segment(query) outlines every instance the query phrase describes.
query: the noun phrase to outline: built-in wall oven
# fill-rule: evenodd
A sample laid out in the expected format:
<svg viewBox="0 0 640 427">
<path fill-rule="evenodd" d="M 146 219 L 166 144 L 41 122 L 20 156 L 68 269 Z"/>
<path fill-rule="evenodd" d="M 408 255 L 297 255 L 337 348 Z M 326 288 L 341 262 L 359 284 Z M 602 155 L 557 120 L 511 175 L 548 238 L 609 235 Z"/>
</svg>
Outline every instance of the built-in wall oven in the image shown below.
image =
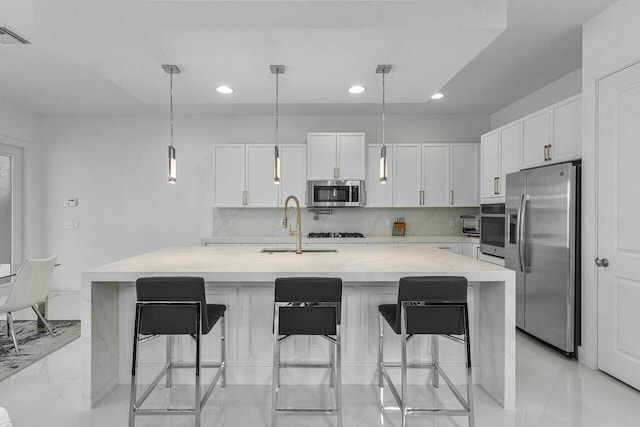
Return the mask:
<svg viewBox="0 0 640 427">
<path fill-rule="evenodd" d="M 484 254 L 504 258 L 505 254 L 505 229 L 506 225 L 505 218 L 505 203 L 499 204 L 485 204 L 481 205 L 480 222 L 480 251 Z"/>
</svg>

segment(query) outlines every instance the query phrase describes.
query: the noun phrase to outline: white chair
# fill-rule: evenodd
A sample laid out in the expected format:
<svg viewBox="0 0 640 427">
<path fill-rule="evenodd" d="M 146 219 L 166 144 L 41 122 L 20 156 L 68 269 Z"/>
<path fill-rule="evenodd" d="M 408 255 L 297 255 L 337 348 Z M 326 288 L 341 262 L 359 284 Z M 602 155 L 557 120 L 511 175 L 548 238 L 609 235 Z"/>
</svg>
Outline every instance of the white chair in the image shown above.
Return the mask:
<svg viewBox="0 0 640 427">
<path fill-rule="evenodd" d="M 49 293 L 49 288 L 52 272 L 58 256 L 57 255 L 46 259 L 29 259 L 24 262 L 18 271 L 13 282 L 8 296 L 0 308 L 0 313 L 6 313 L 7 319 L 8 331 L 11 335 L 15 346 L 16 354 L 19 354 L 18 346 L 13 322 L 12 313 L 16 311 L 31 307 L 43 323 L 50 334 L 54 336 L 50 326 L 38 309 L 37 304 L 45 301 Z"/>
</svg>

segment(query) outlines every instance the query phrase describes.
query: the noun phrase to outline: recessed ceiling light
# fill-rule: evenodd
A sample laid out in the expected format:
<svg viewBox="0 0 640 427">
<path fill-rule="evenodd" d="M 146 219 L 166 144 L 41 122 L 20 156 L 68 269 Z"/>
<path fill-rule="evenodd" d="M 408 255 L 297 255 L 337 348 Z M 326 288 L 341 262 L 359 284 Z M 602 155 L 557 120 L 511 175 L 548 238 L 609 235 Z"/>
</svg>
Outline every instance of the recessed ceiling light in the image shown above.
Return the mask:
<svg viewBox="0 0 640 427">
<path fill-rule="evenodd" d="M 362 93 L 366 91 L 366 87 L 365 87 L 361 85 L 354 85 L 348 88 L 348 92 L 352 94 L 358 94 Z"/>
<path fill-rule="evenodd" d="M 434 94 L 431 97 L 432 100 L 439 100 L 445 97 L 446 96 L 442 93 L 439 92 Z"/>
<path fill-rule="evenodd" d="M 223 94 L 232 94 L 234 91 L 235 90 L 231 87 L 224 85 L 220 85 L 222 86 L 218 86 L 216 89 L 217 92 Z"/>
</svg>

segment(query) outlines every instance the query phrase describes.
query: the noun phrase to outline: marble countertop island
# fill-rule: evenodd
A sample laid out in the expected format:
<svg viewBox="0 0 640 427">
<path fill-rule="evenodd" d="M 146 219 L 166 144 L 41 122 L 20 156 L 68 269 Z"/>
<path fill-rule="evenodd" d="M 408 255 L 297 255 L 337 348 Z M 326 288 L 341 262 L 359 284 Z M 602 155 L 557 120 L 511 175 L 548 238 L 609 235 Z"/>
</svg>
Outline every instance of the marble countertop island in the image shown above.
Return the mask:
<svg viewBox="0 0 640 427">
<path fill-rule="evenodd" d="M 261 247 L 236 246 L 222 247 L 173 247 L 128 258 L 85 271 L 82 275 L 84 302 L 82 332 L 86 346 L 83 375 L 83 400 L 86 406 L 95 406 L 119 384 L 127 383 L 130 374 L 131 346 L 135 300 L 135 281 L 138 277 L 184 275 L 200 276 L 205 279 L 208 300 L 228 305 L 228 382 L 232 384 L 271 384 L 271 326 L 273 311 L 273 282 L 275 278 L 289 276 L 324 276 L 341 277 L 344 283 L 343 300 L 345 334 L 343 380 L 346 384 L 372 384 L 376 382 L 377 305 L 397 301 L 397 281 L 404 276 L 431 275 L 456 275 L 468 278 L 472 349 L 475 382 L 509 413 L 515 409 L 515 272 L 501 267 L 428 246 L 343 246 L 337 252 L 319 253 L 260 253 Z M 452 378 L 463 378 L 462 350 L 455 347 L 441 360 L 449 360 Z M 293 354 L 322 357 L 324 349 L 307 341 L 295 340 Z M 178 351 L 185 357 L 192 355 L 192 342 L 185 340 Z M 160 345 L 155 356 L 149 358 L 149 365 L 160 366 L 163 350 Z M 415 357 L 429 356 L 426 343 L 423 347 L 415 346 Z M 424 380 L 417 374 L 413 378 L 419 382 Z M 314 381 L 300 376 L 301 381 Z"/>
</svg>

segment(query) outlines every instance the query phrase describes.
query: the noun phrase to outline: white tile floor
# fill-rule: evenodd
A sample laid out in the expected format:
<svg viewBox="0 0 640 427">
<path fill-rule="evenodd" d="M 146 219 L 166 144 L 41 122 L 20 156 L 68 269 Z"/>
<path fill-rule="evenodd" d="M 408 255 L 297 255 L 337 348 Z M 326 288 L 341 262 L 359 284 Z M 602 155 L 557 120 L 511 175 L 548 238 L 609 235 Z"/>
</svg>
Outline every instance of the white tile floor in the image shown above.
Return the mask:
<svg viewBox="0 0 640 427">
<path fill-rule="evenodd" d="M 602 373 L 593 371 L 565 358 L 523 334 L 517 334 L 517 426 L 565 426 L 586 427 L 605 426 L 620 427 L 640 425 L 640 393 Z M 0 405 L 7 408 L 16 427 L 43 426 L 126 426 L 129 394 L 128 386 L 120 386 L 94 410 L 83 410 L 80 406 L 80 382 L 81 342 L 77 340 L 34 365 L 0 383 Z M 203 426 L 217 426 L 236 427 L 269 425 L 270 388 L 263 386 L 231 386 L 214 392 L 203 414 Z M 399 416 L 396 411 L 382 415 L 377 405 L 378 389 L 372 386 L 344 386 L 344 427 L 382 426 L 399 426 Z M 480 389 L 476 389 L 476 426 L 511 427 L 504 420 L 504 414 L 500 407 Z M 332 418 L 320 416 L 308 417 L 280 416 L 278 426 L 334 426 L 336 421 Z M 136 426 L 193 426 L 192 417 L 139 417 Z M 307 396 L 316 404 L 330 397 L 321 388 L 307 387 L 302 390 L 296 387 L 283 390 L 283 401 Z M 420 417 L 410 419 L 409 426 L 467 426 L 465 418 L 437 418 Z M 192 395 L 184 386 L 175 386 L 172 392 L 173 403 L 188 403 Z M 166 391 L 162 388 L 149 399 L 159 402 L 167 399 Z M 439 402 L 449 402 L 452 397 L 442 387 L 438 394 Z M 433 400 L 433 395 L 421 390 L 414 395 L 425 400 Z M 391 405 L 390 392 L 384 403 Z"/>
</svg>

